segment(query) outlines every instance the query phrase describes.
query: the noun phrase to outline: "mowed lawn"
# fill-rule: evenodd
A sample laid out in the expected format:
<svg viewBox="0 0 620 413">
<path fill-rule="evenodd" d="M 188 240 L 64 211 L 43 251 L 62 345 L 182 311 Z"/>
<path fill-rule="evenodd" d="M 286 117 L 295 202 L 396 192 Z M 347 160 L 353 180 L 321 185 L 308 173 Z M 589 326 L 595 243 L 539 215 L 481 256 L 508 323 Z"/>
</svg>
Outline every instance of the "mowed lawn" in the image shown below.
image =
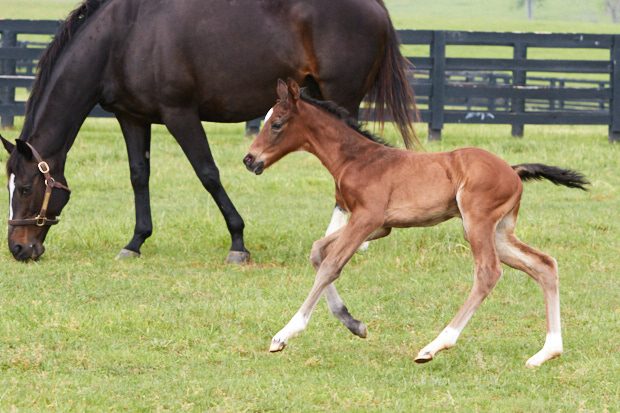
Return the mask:
<svg viewBox="0 0 620 413">
<path fill-rule="evenodd" d="M 434 228 L 399 230 L 350 261 L 337 285 L 353 314 L 369 324 L 369 339 L 356 339 L 320 303 L 307 331 L 279 355 L 266 352 L 272 335 L 287 322 L 306 296 L 315 275 L 306 259 L 312 242 L 324 232 L 333 203 L 331 179 L 316 159 L 306 154 L 292 154 L 258 178 L 246 171 L 240 161 L 249 144 L 241 126 L 206 125 L 227 190 L 246 220 L 246 241 L 253 254 L 253 265 L 236 267 L 223 264 L 229 243 L 224 222 L 171 137 L 159 126 L 153 136 L 151 185 L 155 234 L 145 245 L 142 259 L 120 262 L 112 258 L 129 238 L 133 227 L 133 206 L 122 137 L 113 121 L 88 120 L 69 155 L 67 175 L 74 194 L 60 225 L 52 228 L 43 260 L 25 265 L 14 262 L 5 248 L 1 255 L 0 298 L 0 409 L 48 410 L 206 410 L 232 411 L 375 410 L 391 411 L 442 410 L 545 411 L 612 411 L 618 408 L 618 317 L 620 313 L 618 215 L 620 205 L 618 167 L 619 146 L 607 143 L 604 128 L 528 127 L 524 139 L 510 138 L 508 127 L 448 127 L 442 142 L 425 145 L 432 152 L 470 144 L 487 148 L 513 163 L 540 162 L 581 169 L 594 183 L 589 193 L 557 187 L 547 182 L 527 184 L 518 229 L 519 237 L 557 257 L 560 266 L 565 355 L 532 372 L 523 363 L 543 345 L 545 323 L 542 295 L 537 285 L 525 275 L 507 268 L 501 282 L 464 332 L 456 348 L 441 354 L 431 363 L 417 366 L 412 359 L 448 322 L 470 292 L 473 262 L 457 219 Z M 396 134 L 389 129 L 388 138 L 397 143 Z M 0 204 L 7 205 L 4 190 Z"/>
<path fill-rule="evenodd" d="M 578 169 L 594 184 L 588 193 L 540 182 L 526 184 L 517 231 L 520 239 L 551 254 L 559 261 L 565 354 L 535 370 L 525 369 L 525 361 L 543 346 L 545 330 L 544 305 L 540 289 L 527 275 L 507 268 L 501 281 L 464 331 L 456 347 L 424 365 L 414 364 L 413 357 L 449 322 L 469 293 L 474 265 L 458 219 L 433 228 L 398 230 L 351 259 L 337 285 L 352 314 L 367 323 L 370 332 L 366 341 L 353 336 L 320 303 L 307 330 L 278 355 L 267 353 L 271 337 L 290 319 L 309 291 L 314 275 L 307 258 L 313 241 L 323 234 L 334 204 L 332 179 L 314 157 L 295 152 L 257 178 L 240 163 L 251 141 L 243 137 L 243 125 L 205 124 L 225 187 L 246 222 L 246 241 L 254 262 L 244 267 L 224 265 L 230 239 L 217 207 L 198 181 L 178 146 L 162 126 L 153 129 L 151 192 L 155 233 L 143 247 L 141 259 L 118 262 L 113 258 L 132 236 L 134 221 L 133 199 L 123 139 L 114 120 L 87 120 L 69 154 L 66 174 L 74 194 L 58 225 L 51 229 L 41 261 L 22 265 L 12 259 L 6 247 L 6 231 L 0 234 L 0 411 L 389 411 L 490 411 L 529 412 L 618 411 L 620 403 L 620 281 L 620 146 L 608 144 L 604 127 L 527 126 L 525 139 L 511 138 L 509 126 L 447 126 L 442 141 L 424 144 L 428 151 L 450 150 L 462 146 L 479 146 L 490 150 L 512 163 L 539 162 Z M 513 9 L 505 16 L 498 0 L 477 3 L 442 0 L 431 2 L 387 0 L 398 28 L 586 31 L 611 33 L 620 26 L 605 25 L 600 12 L 584 12 L 584 2 L 545 0 L 540 21 L 525 23 Z M 61 18 L 78 0 L 0 0 L 0 18 Z M 0 190 L 0 206 L 7 214 L 7 191 Z M 17 138 L 21 125 L 2 133 L 6 138 Z M 385 138 L 400 145 L 398 135 L 388 127 Z"/>
</svg>

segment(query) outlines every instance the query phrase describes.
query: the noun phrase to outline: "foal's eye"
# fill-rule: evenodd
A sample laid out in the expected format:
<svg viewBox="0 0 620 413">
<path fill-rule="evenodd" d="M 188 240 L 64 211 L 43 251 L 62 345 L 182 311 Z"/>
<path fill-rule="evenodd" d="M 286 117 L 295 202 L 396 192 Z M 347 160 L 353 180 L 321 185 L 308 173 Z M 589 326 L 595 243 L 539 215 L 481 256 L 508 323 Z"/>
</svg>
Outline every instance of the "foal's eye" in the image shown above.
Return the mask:
<svg viewBox="0 0 620 413">
<path fill-rule="evenodd" d="M 273 122 L 271 126 L 272 130 L 277 131 L 279 131 L 282 127 L 283 126 L 282 122 L 276 121 L 277 122 Z"/>
</svg>

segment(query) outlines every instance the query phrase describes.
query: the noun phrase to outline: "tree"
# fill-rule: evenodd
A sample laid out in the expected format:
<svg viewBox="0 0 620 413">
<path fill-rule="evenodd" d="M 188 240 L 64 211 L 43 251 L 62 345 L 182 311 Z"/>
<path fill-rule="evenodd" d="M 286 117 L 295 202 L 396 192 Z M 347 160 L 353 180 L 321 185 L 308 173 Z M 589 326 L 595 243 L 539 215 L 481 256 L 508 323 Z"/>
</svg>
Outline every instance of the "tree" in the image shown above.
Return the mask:
<svg viewBox="0 0 620 413">
<path fill-rule="evenodd" d="M 607 12 L 610 14 L 614 23 L 620 23 L 620 0 L 606 0 L 605 3 Z"/>
<path fill-rule="evenodd" d="M 517 7 L 526 7 L 528 20 L 532 20 L 533 18 L 534 5 L 537 4 L 539 5 L 543 3 L 544 0 L 517 0 Z M 620 1 L 620 0 L 606 0 L 609 1 Z"/>
</svg>

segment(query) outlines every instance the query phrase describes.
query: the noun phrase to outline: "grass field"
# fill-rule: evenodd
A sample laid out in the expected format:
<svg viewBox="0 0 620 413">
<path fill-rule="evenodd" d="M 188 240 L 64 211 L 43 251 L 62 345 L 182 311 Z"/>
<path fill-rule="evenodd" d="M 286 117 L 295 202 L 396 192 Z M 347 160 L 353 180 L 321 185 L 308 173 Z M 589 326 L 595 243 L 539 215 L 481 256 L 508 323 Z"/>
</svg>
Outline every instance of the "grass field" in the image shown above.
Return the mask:
<svg viewBox="0 0 620 413">
<path fill-rule="evenodd" d="M 352 336 L 320 303 L 306 332 L 292 341 L 283 354 L 268 354 L 269 340 L 289 319 L 304 299 L 314 275 L 307 258 L 312 242 L 323 234 L 333 207 L 333 182 L 317 160 L 306 154 L 292 154 L 260 177 L 249 174 L 240 162 L 249 145 L 241 125 L 205 124 L 227 190 L 246 221 L 246 244 L 253 254 L 253 265 L 234 267 L 223 264 L 229 244 L 224 222 L 212 200 L 200 185 L 179 148 L 161 126 L 153 129 L 151 192 L 155 233 L 143 248 L 143 259 L 118 262 L 112 258 L 131 236 L 135 219 L 124 144 L 116 123 L 106 120 L 87 120 L 68 158 L 67 175 L 73 194 L 61 223 L 50 231 L 43 260 L 25 265 L 14 262 L 6 249 L 6 233 L 0 239 L 0 411 L 372 411 L 615 412 L 620 408 L 620 351 L 618 325 L 620 315 L 619 256 L 620 206 L 619 145 L 608 145 L 605 127 L 526 127 L 525 139 L 511 139 L 509 127 L 447 125 L 442 141 L 424 145 L 431 152 L 473 145 L 491 150 L 511 163 L 540 162 L 575 168 L 585 173 L 593 183 L 590 193 L 556 187 L 547 182 L 526 184 L 517 233 L 523 240 L 554 255 L 560 266 L 565 355 L 536 370 L 527 370 L 523 363 L 543 345 L 545 324 L 542 292 L 526 275 L 507 268 L 500 283 L 469 324 L 456 347 L 427 365 L 416 365 L 412 358 L 444 327 L 464 301 L 471 286 L 472 260 L 457 219 L 434 228 L 399 230 L 352 259 L 337 285 L 351 312 L 369 325 L 369 336 L 365 341 Z M 30 1 L 18 9 L 12 1 L 0 0 L 0 11 L 36 17 L 59 17 L 56 7 L 70 8 L 74 1 Z M 449 11 L 445 24 L 438 18 L 443 0 L 423 6 L 437 28 L 458 27 L 457 12 Z M 397 22 L 408 19 L 404 1 L 388 1 Z M 470 28 L 485 28 L 486 19 L 478 18 Z M 8 138 L 17 138 L 19 127 L 2 133 Z M 7 191 L 0 191 L 0 205 L 7 205 Z M 397 135 L 388 128 L 386 137 L 397 144 Z M 565 26 L 582 24 L 576 19 Z M 472 3 L 457 2 L 455 8 Z"/>
</svg>

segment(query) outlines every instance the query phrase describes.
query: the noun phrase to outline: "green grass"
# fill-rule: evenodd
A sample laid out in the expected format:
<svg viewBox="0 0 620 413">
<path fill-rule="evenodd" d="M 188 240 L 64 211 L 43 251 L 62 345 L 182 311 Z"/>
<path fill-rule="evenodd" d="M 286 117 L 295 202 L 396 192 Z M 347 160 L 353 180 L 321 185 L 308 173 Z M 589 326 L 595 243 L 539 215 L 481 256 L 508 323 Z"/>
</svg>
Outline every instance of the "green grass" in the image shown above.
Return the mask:
<svg viewBox="0 0 620 413">
<path fill-rule="evenodd" d="M 464 301 L 471 286 L 472 260 L 457 219 L 433 228 L 394 231 L 390 237 L 373 243 L 369 251 L 354 257 L 337 284 L 352 313 L 369 324 L 369 339 L 354 338 L 320 303 L 306 332 L 292 341 L 284 353 L 273 355 L 266 352 L 271 338 L 291 317 L 309 291 L 314 275 L 307 258 L 312 242 L 323 234 L 333 207 L 333 182 L 315 158 L 301 153 L 291 154 L 259 178 L 248 173 L 240 162 L 249 145 L 241 125 L 205 124 L 227 191 L 246 220 L 246 241 L 255 262 L 244 268 L 222 264 L 230 242 L 222 217 L 194 175 L 179 147 L 161 126 L 153 129 L 151 190 L 155 233 L 144 246 L 142 259 L 120 262 L 112 259 L 133 233 L 134 213 L 125 150 L 118 126 L 111 120 L 87 120 L 69 156 L 66 172 L 73 194 L 59 225 L 51 229 L 42 261 L 25 265 L 14 262 L 4 246 L 0 251 L 0 411 L 358 411 L 499 411 L 530 412 L 617 411 L 620 400 L 620 348 L 618 342 L 620 250 L 620 177 L 617 170 L 620 146 L 607 144 L 605 127 L 526 127 L 525 139 L 511 139 L 509 127 L 447 125 L 443 141 L 426 145 L 427 150 L 437 151 L 473 145 L 489 149 L 512 163 L 541 162 L 575 168 L 585 173 L 594 184 L 590 193 L 556 187 L 547 182 L 526 184 L 517 233 L 523 240 L 552 254 L 560 264 L 565 355 L 535 371 L 527 370 L 523 363 L 543 345 L 545 324 L 542 295 L 537 285 L 523 274 L 507 269 L 499 285 L 473 318 L 456 347 L 425 366 L 412 363 L 416 353 L 444 327 Z M 530 24 L 514 9 L 504 19 L 499 0 L 484 2 L 409 2 L 393 0 L 387 2 L 399 27 L 527 30 L 536 23 L 539 30 L 610 32 L 618 26 L 584 22 L 583 13 L 571 9 L 588 2 L 569 2 L 561 10 L 569 21 L 560 22 L 558 14 Z M 76 1 L 0 1 L 0 17 L 61 18 Z M 0 205 L 7 205 L 7 191 L 0 191 Z M 387 139 L 399 142 L 393 130 L 387 129 Z M 17 130 L 3 131 L 5 137 L 17 138 Z M 546 0 L 550 11 L 559 0 Z M 471 19 L 463 11 L 478 9 Z M 0 244 L 7 245 L 4 232 Z"/>
<path fill-rule="evenodd" d="M 557 257 L 561 271 L 563 320 L 566 354 L 533 372 L 524 367 L 525 360 L 539 349 L 544 339 L 544 311 L 540 289 L 527 276 L 510 269 L 468 326 L 456 348 L 442 354 L 429 365 L 415 365 L 411 359 L 453 316 L 470 289 L 472 262 L 457 219 L 435 228 L 400 230 L 354 258 L 344 271 L 338 287 L 352 312 L 369 324 L 370 336 L 366 341 L 353 337 L 320 304 L 307 331 L 279 355 L 266 353 L 271 336 L 288 321 L 309 290 L 314 274 L 306 259 L 312 242 L 322 234 L 333 204 L 331 179 L 316 159 L 306 154 L 291 154 L 259 178 L 246 172 L 240 160 L 249 145 L 240 126 L 206 125 L 228 192 L 247 221 L 246 239 L 255 263 L 242 268 L 222 265 L 229 241 L 222 219 L 171 137 L 158 127 L 154 132 L 152 188 L 155 234 L 145 245 L 142 259 L 117 263 L 113 258 L 131 235 L 134 214 L 121 134 L 112 121 L 88 120 L 68 157 L 67 176 L 74 192 L 61 224 L 51 230 L 43 260 L 26 265 L 13 262 L 6 250 L 1 254 L 0 312 L 0 410 L 102 410 L 177 410 L 261 411 L 268 410 L 497 411 L 613 411 L 618 405 L 619 352 L 616 329 L 620 311 L 618 217 L 620 202 L 617 162 L 620 147 L 607 144 L 604 128 L 528 127 L 524 140 L 511 139 L 508 127 L 449 126 L 441 143 L 426 144 L 428 150 L 443 150 L 465 145 L 483 146 L 512 162 L 543 162 L 581 169 L 594 183 L 589 194 L 538 182 L 526 186 L 518 232 L 521 238 Z M 0 203 L 6 205 L 6 193 L 2 191 Z"/>
</svg>

